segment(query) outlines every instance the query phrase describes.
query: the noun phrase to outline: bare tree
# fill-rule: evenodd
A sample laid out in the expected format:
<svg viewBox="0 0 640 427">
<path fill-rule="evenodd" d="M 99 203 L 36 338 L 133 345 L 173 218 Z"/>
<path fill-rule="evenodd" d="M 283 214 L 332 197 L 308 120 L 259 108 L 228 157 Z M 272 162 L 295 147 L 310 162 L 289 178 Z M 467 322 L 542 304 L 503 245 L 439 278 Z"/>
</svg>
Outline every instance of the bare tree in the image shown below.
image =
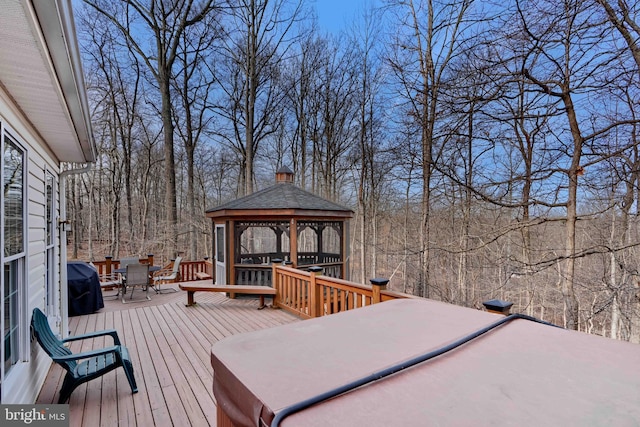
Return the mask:
<svg viewBox="0 0 640 427">
<path fill-rule="evenodd" d="M 212 110 L 213 104 L 212 93 L 215 82 L 215 77 L 211 69 L 207 65 L 205 57 L 213 51 L 213 44 L 217 38 L 219 25 L 213 15 L 209 15 L 198 24 L 186 29 L 181 36 L 176 62 L 175 79 L 172 84 L 176 92 L 176 106 L 173 110 L 176 124 L 176 131 L 184 145 L 186 156 L 187 178 L 187 215 L 181 215 L 181 222 L 187 222 L 189 229 L 187 241 L 189 245 L 188 259 L 198 259 L 198 235 L 196 223 L 196 219 L 201 217 L 202 211 L 196 207 L 195 162 L 195 154 L 198 143 L 211 132 L 213 120 Z"/>
<path fill-rule="evenodd" d="M 352 26 L 351 45 L 355 46 L 354 65 L 360 71 L 355 77 L 354 107 L 358 109 L 354 122 L 358 131 L 353 149 L 354 165 L 358 175 L 356 179 L 359 223 L 360 281 L 365 283 L 368 278 L 377 277 L 378 246 L 379 202 L 384 178 L 393 165 L 389 158 L 383 158 L 382 151 L 384 134 L 383 130 L 383 97 L 381 91 L 384 74 L 380 52 L 375 50 L 379 47 L 378 37 L 381 33 L 379 16 L 372 8 L 363 12 L 361 23 Z"/>
<path fill-rule="evenodd" d="M 101 174 L 105 169 L 110 171 L 111 188 L 108 194 L 113 197 L 109 212 L 111 230 L 110 234 L 110 254 L 118 254 L 121 242 L 120 207 L 125 214 L 127 227 L 126 234 L 130 236 L 132 241 L 136 239 L 137 230 L 134 226 L 132 204 L 132 171 L 134 138 L 139 117 L 139 108 L 141 87 L 139 69 L 136 59 L 127 55 L 126 47 L 103 25 L 96 25 L 96 23 L 104 24 L 105 18 L 94 11 L 87 9 L 85 14 L 81 15 L 79 21 L 86 29 L 85 53 L 91 60 L 92 67 L 90 92 L 93 96 L 94 106 L 94 120 L 97 129 L 101 129 L 104 133 L 100 139 L 100 159 L 104 161 L 97 165 L 97 173 Z M 73 233 L 76 239 L 80 237 L 79 233 Z"/>
<path fill-rule="evenodd" d="M 309 185 L 307 180 L 309 175 L 310 162 L 309 155 L 313 130 L 315 126 L 315 120 L 318 116 L 319 104 L 317 93 L 319 81 L 319 72 L 323 59 L 327 57 L 328 40 L 318 35 L 316 29 L 312 28 L 306 32 L 306 36 L 299 38 L 296 48 L 297 52 L 290 57 L 282 71 L 282 89 L 285 93 L 286 109 L 291 117 L 292 127 L 289 148 L 291 161 L 294 173 L 298 179 L 301 187 L 306 189 Z"/>
<path fill-rule="evenodd" d="M 638 3 L 630 3 L 625 0 L 618 0 L 615 4 L 607 0 L 597 0 L 604 10 L 610 22 L 623 38 L 636 64 L 636 78 L 631 81 L 640 82 L 640 26 L 635 18 L 638 16 L 639 8 Z M 630 328 L 629 338 L 631 342 L 640 343 L 640 283 L 633 275 L 629 277 L 623 268 L 621 280 L 617 283 L 617 278 L 614 270 L 617 263 L 616 254 L 611 252 L 611 273 L 612 307 L 611 334 L 612 338 L 618 338 L 618 323 L 620 312 L 620 295 L 621 285 L 629 280 L 634 282 L 632 286 L 631 307 L 628 313 Z M 621 206 L 622 217 L 621 222 L 621 232 L 624 237 L 623 244 L 629 244 L 628 225 L 629 211 L 635 199 L 635 190 L 638 186 L 637 161 L 637 148 L 635 148 L 634 155 L 628 157 L 624 164 L 636 167 L 631 169 L 628 177 L 624 201 Z M 635 126 L 631 137 L 635 142 L 634 147 L 637 147 L 637 133 Z M 630 105 L 632 112 L 638 103 L 631 101 Z M 632 95 L 626 99 L 633 100 Z"/>
<path fill-rule="evenodd" d="M 407 113 L 411 114 L 421 131 L 422 159 L 422 208 L 420 254 L 421 252 L 420 269 L 421 275 L 417 284 L 416 294 L 430 298 L 430 237 L 431 193 L 432 177 L 434 170 L 434 153 L 437 144 L 436 125 L 440 119 L 441 97 L 444 81 L 451 61 L 461 52 L 457 50 L 473 0 L 460 0 L 452 2 L 441 2 L 437 0 L 410 0 L 397 5 L 398 16 L 401 23 L 395 36 L 393 56 L 389 60 L 402 89 L 402 95 L 407 101 Z"/>
<path fill-rule="evenodd" d="M 279 68 L 294 38 L 291 30 L 294 24 L 302 17 L 302 1 L 278 0 L 243 0 L 238 2 L 230 9 L 229 24 L 231 29 L 223 39 L 224 45 L 222 53 L 220 85 L 226 97 L 216 111 L 227 123 L 227 130 L 221 135 L 238 153 L 242 167 L 239 182 L 240 195 L 253 193 L 255 173 L 254 168 L 256 156 L 260 143 L 275 132 L 276 112 L 281 106 L 282 93 L 278 89 Z"/>
<path fill-rule="evenodd" d="M 578 218 L 578 193 L 579 181 L 587 166 L 595 164 L 602 160 L 602 155 L 597 155 L 593 150 L 595 141 L 620 124 L 616 121 L 599 127 L 592 127 L 580 118 L 586 112 L 575 100 L 575 94 L 593 92 L 602 87 L 602 82 L 594 80 L 595 72 L 608 64 L 612 57 L 605 54 L 587 56 L 582 53 L 603 42 L 604 33 L 598 23 L 592 19 L 593 14 L 588 2 L 566 0 L 562 2 L 537 2 L 535 6 L 526 1 L 517 1 L 517 13 L 520 25 L 519 29 L 528 39 L 528 47 L 524 52 L 521 74 L 532 86 L 535 91 L 548 97 L 552 105 L 558 103 L 557 107 L 566 121 L 566 130 L 571 142 L 567 144 L 558 134 L 558 141 L 566 157 L 565 166 L 558 169 L 566 176 L 566 188 L 561 192 L 567 196 L 561 203 L 553 202 L 548 206 L 564 207 L 566 211 L 564 252 L 561 257 L 562 271 L 560 282 L 565 306 L 565 323 L 568 328 L 579 329 L 579 305 L 574 286 L 577 253 L 576 236 L 576 226 Z M 583 157 L 585 148 L 590 145 L 591 156 L 586 161 Z"/>
<path fill-rule="evenodd" d="M 177 214 L 176 181 L 174 146 L 174 127 L 172 109 L 171 83 L 173 76 L 173 69 L 177 56 L 182 36 L 186 29 L 197 24 L 218 9 L 213 0 L 200 1 L 190 0 L 172 0 L 168 2 L 154 0 L 147 4 L 136 0 L 123 0 L 115 2 L 108 0 L 83 0 L 89 5 L 108 18 L 114 29 L 124 37 L 131 52 L 138 56 L 152 77 L 161 98 L 161 111 L 164 140 L 165 174 L 165 197 L 169 243 L 169 252 L 173 255 L 177 250 Z M 151 36 L 152 43 L 148 43 Z"/>
</svg>

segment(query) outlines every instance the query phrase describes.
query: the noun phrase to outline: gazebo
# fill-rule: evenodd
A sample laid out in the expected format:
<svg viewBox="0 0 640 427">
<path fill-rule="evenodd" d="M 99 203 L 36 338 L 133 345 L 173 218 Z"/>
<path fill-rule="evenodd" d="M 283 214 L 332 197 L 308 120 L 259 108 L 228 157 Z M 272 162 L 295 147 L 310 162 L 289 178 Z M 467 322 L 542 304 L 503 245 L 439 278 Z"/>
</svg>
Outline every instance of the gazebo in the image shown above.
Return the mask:
<svg viewBox="0 0 640 427">
<path fill-rule="evenodd" d="M 313 266 L 323 267 L 325 275 L 337 278 L 348 279 L 349 230 L 348 223 L 354 211 L 301 189 L 293 184 L 293 173 L 285 166 L 276 171 L 276 184 L 270 187 L 211 209 L 206 212 L 207 217 L 212 219 L 214 234 L 215 284 L 256 285 L 271 285 L 271 263 L 282 262 L 295 268 L 306 269 Z"/>
</svg>

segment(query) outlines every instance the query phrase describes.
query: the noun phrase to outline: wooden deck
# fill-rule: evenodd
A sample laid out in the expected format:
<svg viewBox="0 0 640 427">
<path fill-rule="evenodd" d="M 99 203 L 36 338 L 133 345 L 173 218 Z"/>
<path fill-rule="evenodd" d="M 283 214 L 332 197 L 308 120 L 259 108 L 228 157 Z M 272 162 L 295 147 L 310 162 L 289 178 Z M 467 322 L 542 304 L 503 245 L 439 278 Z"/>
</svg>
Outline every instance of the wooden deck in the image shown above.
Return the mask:
<svg viewBox="0 0 640 427">
<path fill-rule="evenodd" d="M 231 335 L 257 330 L 294 322 L 301 320 L 282 310 L 266 309 L 257 311 L 258 299 L 227 299 L 225 294 L 203 293 L 198 295 L 198 305 L 186 308 L 187 292 L 180 291 L 160 295 L 152 294 L 152 300 L 138 303 L 122 304 L 120 300 L 105 299 L 105 308 L 94 314 L 70 318 L 71 335 L 114 327 L 130 352 L 139 392 L 132 395 L 122 368 L 76 388 L 70 399 L 70 426 L 77 426 L 212 426 L 216 426 L 216 408 L 212 388 L 213 373 L 210 363 L 210 348 L 213 343 Z M 63 369 L 53 364 L 36 403 L 56 403 L 63 376 Z M 110 337 L 72 343 L 72 351 L 85 351 L 110 345 Z"/>
</svg>

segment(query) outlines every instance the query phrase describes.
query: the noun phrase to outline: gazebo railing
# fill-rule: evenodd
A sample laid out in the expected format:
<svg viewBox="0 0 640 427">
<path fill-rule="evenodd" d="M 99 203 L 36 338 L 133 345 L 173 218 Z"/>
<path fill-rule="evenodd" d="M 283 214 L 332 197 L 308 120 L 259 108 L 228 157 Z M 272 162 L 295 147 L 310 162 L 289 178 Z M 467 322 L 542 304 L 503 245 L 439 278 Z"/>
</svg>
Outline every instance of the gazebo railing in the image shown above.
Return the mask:
<svg viewBox="0 0 640 427">
<path fill-rule="evenodd" d="M 272 265 L 240 264 L 236 264 L 234 268 L 235 270 L 235 280 L 234 284 L 241 285 L 271 286 L 272 276 Z"/>
<path fill-rule="evenodd" d="M 271 266 L 274 261 L 279 262 L 283 260 L 289 263 L 289 253 L 275 252 L 273 253 L 263 253 L 241 254 L 239 261 L 234 264 L 234 284 L 245 285 L 271 286 L 272 280 Z M 310 253 L 299 253 L 297 268 L 304 271 L 314 267 L 319 266 L 323 268 L 323 274 L 329 277 L 338 278 L 342 277 L 343 264 L 339 254 L 317 253 Z"/>
<path fill-rule="evenodd" d="M 334 263 L 329 263 L 317 264 L 312 266 L 306 265 L 298 265 L 298 269 L 305 271 L 309 271 L 310 268 L 319 267 L 323 268 L 323 275 L 329 277 L 333 278 L 340 279 L 342 275 L 342 262 L 338 262 Z"/>
<path fill-rule="evenodd" d="M 289 253 L 279 252 L 273 252 L 269 253 L 262 253 L 244 254 L 240 254 L 239 257 L 240 258 L 236 264 L 239 262 L 241 264 L 267 265 L 272 263 L 272 260 L 277 259 L 289 260 Z"/>
<path fill-rule="evenodd" d="M 232 283 L 240 285 L 272 286 L 272 265 L 262 264 L 235 264 L 234 269 L 234 273 L 235 279 Z M 333 264 L 324 264 L 311 266 L 307 265 L 297 267 L 301 271 L 307 271 L 318 266 L 323 268 L 323 275 L 328 277 L 340 279 L 342 272 L 342 263 L 337 263 Z"/>
<path fill-rule="evenodd" d="M 270 264 L 276 259 L 288 261 L 290 260 L 290 254 L 287 252 L 273 252 L 271 253 L 262 253 L 240 254 L 235 264 L 265 265 Z M 341 259 L 340 254 L 328 253 L 304 252 L 299 252 L 297 262 L 298 266 L 315 265 L 323 265 L 338 264 L 342 262 Z"/>
<path fill-rule="evenodd" d="M 340 263 L 341 259 L 340 254 L 327 253 L 305 252 L 298 252 L 298 266 L 309 265 L 309 264 L 318 265 Z"/>
</svg>

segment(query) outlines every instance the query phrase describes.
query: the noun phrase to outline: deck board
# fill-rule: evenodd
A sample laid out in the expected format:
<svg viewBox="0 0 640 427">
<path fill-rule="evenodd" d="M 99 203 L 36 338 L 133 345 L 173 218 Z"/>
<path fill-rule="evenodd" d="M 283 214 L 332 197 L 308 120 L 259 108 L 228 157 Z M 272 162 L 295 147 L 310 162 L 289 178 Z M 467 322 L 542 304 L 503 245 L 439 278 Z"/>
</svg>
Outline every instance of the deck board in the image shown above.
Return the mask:
<svg viewBox="0 0 640 427">
<path fill-rule="evenodd" d="M 213 374 L 210 362 L 210 350 L 213 343 L 232 335 L 300 321 L 300 319 L 282 310 L 266 309 L 258 310 L 258 299 L 229 299 L 222 293 L 199 294 L 198 305 L 186 307 L 186 292 L 180 291 L 172 294 L 152 295 L 152 300 L 123 305 L 119 300 L 105 299 L 105 308 L 94 314 L 70 318 L 69 326 L 72 335 L 110 328 L 116 329 L 124 345 L 129 348 L 139 392 L 132 394 L 123 369 L 118 369 L 79 387 L 72 393 L 70 401 L 70 426 L 179 426 L 216 426 L 216 408 L 212 388 Z M 52 366 L 36 403 L 57 403 L 64 372 L 57 364 Z M 70 343 L 72 351 L 77 352 L 112 345 L 110 336 Z"/>
</svg>

